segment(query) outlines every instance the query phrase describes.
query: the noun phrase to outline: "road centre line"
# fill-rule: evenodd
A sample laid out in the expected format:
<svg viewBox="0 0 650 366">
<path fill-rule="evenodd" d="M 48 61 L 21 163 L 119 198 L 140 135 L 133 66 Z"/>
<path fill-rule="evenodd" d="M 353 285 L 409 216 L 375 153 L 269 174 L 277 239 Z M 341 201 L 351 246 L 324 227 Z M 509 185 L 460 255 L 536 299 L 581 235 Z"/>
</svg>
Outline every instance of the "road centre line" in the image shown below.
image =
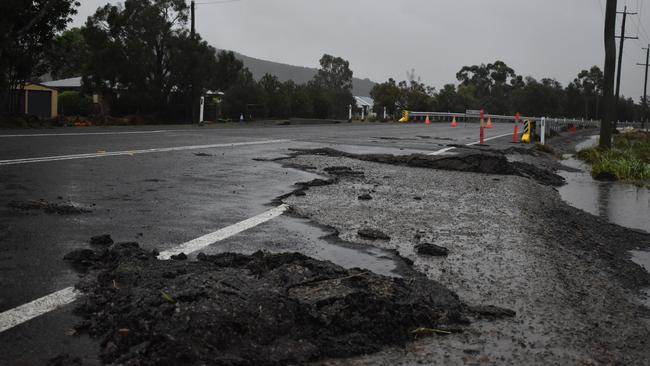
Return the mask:
<svg viewBox="0 0 650 366">
<path fill-rule="evenodd" d="M 0 333 L 73 302 L 81 296 L 81 293 L 73 287 L 68 287 L 12 309 L 0 313 Z M 188 242 L 180 245 L 175 248 L 165 251 L 159 254 L 158 258 L 162 260 L 170 259 L 171 256 L 182 252 L 189 254 L 221 241 L 280 216 L 289 209 L 289 205 L 283 204 L 263 213 Z"/>
<path fill-rule="evenodd" d="M 210 148 L 231 147 L 257 145 L 281 143 L 287 142 L 291 140 L 283 139 L 285 140 L 268 140 L 244 142 L 206 145 L 183 146 L 177 147 L 157 148 L 138 150 L 93 153 L 70 155 L 65 155 L 44 157 L 28 158 L 5 160 L 0 160 L 0 166 L 5 165 L 11 165 L 44 162 L 69 160 L 80 159 L 96 158 L 114 156 L 133 155 L 150 153 L 167 152 L 193 150 L 206 149 Z"/>
<path fill-rule="evenodd" d="M 111 135 L 134 134 L 153 134 L 171 132 L 180 132 L 193 131 L 191 130 L 153 130 L 149 131 L 125 131 L 103 132 L 89 132 L 67 133 L 50 133 L 28 134 L 12 134 L 0 135 L 0 138 L 25 137 L 44 137 L 67 136 L 79 136 L 102 135 Z"/>
<path fill-rule="evenodd" d="M 452 150 L 456 149 L 456 147 L 447 147 L 428 154 L 426 154 L 432 156 L 441 155 Z M 499 135 L 484 139 L 484 141 L 488 141 L 508 136 L 512 136 L 512 132 L 507 134 Z M 470 143 L 464 145 L 467 146 L 471 146 L 478 145 L 482 142 L 479 141 L 478 141 Z"/>
</svg>

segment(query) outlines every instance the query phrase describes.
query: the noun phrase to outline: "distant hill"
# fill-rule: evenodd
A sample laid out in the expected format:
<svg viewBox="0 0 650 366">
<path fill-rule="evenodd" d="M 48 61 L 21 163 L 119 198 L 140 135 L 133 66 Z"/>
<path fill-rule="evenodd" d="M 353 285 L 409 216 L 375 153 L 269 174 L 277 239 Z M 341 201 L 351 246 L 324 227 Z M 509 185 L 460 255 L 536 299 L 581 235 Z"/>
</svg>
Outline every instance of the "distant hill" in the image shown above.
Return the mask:
<svg viewBox="0 0 650 366">
<path fill-rule="evenodd" d="M 236 57 L 241 60 L 244 64 L 252 73 L 256 80 L 261 79 L 266 73 L 277 76 L 280 81 L 292 80 L 298 84 L 302 84 L 307 82 L 313 78 L 318 69 L 291 65 L 269 61 L 259 59 L 240 54 L 235 52 Z M 356 96 L 362 96 L 369 97 L 371 90 L 376 83 L 368 79 L 353 78 L 353 94 Z"/>
</svg>

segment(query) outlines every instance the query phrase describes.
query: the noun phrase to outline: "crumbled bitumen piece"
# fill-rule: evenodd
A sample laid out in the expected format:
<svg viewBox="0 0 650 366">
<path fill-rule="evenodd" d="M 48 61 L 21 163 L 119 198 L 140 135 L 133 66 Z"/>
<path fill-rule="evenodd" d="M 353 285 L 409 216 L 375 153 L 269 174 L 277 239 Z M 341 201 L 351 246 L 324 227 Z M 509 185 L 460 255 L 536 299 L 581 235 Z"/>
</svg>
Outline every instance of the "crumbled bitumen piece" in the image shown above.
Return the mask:
<svg viewBox="0 0 650 366">
<path fill-rule="evenodd" d="M 308 187 L 315 187 L 331 185 L 337 182 L 335 181 L 337 180 L 332 180 L 314 179 L 314 180 L 306 182 L 301 182 L 295 183 L 295 185 L 303 187 L 303 188 Z"/>
<path fill-rule="evenodd" d="M 439 246 L 434 244 L 428 243 L 421 243 L 415 246 L 416 252 L 421 255 L 436 256 L 446 256 L 449 254 L 449 250 L 447 248 Z"/>
<path fill-rule="evenodd" d="M 48 361 L 47 366 L 79 366 L 83 365 L 81 358 L 72 356 L 66 353 L 63 353 L 53 358 Z"/>
<path fill-rule="evenodd" d="M 188 259 L 188 256 L 184 253 L 178 253 L 180 254 L 170 256 L 170 259 L 179 261 L 183 261 Z"/>
<path fill-rule="evenodd" d="M 361 194 L 363 195 L 358 196 L 358 200 L 371 200 L 374 198 L 368 193 L 364 193 L 366 194 Z"/>
<path fill-rule="evenodd" d="M 365 176 L 364 172 L 360 171 L 354 171 L 352 168 L 344 166 L 334 166 L 332 167 L 327 167 L 323 169 L 326 172 L 332 175 L 339 176 L 353 176 L 351 177 L 360 176 Z"/>
<path fill-rule="evenodd" d="M 373 240 L 390 240 L 390 236 L 379 230 L 375 229 L 368 228 L 365 228 L 358 230 L 358 235 L 363 238 Z"/>
<path fill-rule="evenodd" d="M 470 151 L 461 155 L 451 156 L 435 156 L 419 154 L 403 155 L 379 154 L 353 154 L 329 148 L 321 148 L 317 149 L 292 149 L 293 156 L 306 155 L 317 155 L 335 157 L 345 157 L 359 160 L 393 165 L 455 171 L 502 175 L 515 175 L 533 179 L 544 185 L 560 186 L 565 183 L 564 178 L 546 169 L 541 169 L 531 164 L 520 162 L 510 162 L 504 154 L 495 151 L 485 150 Z"/>
<path fill-rule="evenodd" d="M 22 210 L 42 210 L 47 213 L 54 214 L 54 213 L 62 215 L 70 215 L 87 213 L 92 211 L 75 206 L 71 204 L 67 204 L 49 203 L 42 200 L 40 201 L 12 201 L 8 203 L 8 207 L 15 209 Z"/>
<path fill-rule="evenodd" d="M 110 235 L 109 234 L 105 234 L 103 235 L 95 236 L 91 237 L 90 242 L 91 245 L 96 245 L 109 246 L 113 244 L 114 242 Z"/>
<path fill-rule="evenodd" d="M 64 255 L 63 259 L 69 261 L 73 267 L 80 269 L 87 269 L 93 266 L 100 258 L 102 254 L 93 250 L 89 249 L 78 249 Z"/>
<path fill-rule="evenodd" d="M 468 324 L 465 308 L 456 294 L 434 281 L 421 277 L 406 279 L 380 276 L 360 269 L 345 269 L 330 262 L 316 260 L 297 253 L 271 254 L 260 252 L 250 255 L 228 253 L 214 256 L 200 254 L 198 262 L 161 261 L 138 247 L 115 244 L 106 255 L 98 256 L 102 270 L 94 276 L 88 276 L 77 287 L 86 294 L 76 310 L 85 320 L 76 330 L 101 338 L 101 360 L 106 364 L 171 365 L 283 365 L 303 364 L 320 359 L 346 357 L 375 352 L 388 345 L 403 345 L 416 337 L 412 330 L 423 328 L 440 329 Z"/>
<path fill-rule="evenodd" d="M 214 156 L 214 155 L 206 153 L 195 153 L 194 155 L 198 157 L 210 157 Z"/>
<path fill-rule="evenodd" d="M 475 306 L 470 307 L 470 311 L 477 315 L 493 318 L 514 317 L 516 316 L 516 312 L 510 309 L 499 307 L 492 305 L 481 305 Z"/>
</svg>

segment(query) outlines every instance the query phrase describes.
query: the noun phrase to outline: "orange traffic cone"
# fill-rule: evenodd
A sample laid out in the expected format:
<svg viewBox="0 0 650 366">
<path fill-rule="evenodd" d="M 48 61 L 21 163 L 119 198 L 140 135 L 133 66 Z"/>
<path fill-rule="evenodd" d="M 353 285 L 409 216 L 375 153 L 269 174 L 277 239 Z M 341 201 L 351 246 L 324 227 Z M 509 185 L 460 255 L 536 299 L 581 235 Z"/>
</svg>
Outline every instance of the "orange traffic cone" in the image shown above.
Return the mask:
<svg viewBox="0 0 650 366">
<path fill-rule="evenodd" d="M 426 117 L 425 124 L 427 124 L 427 125 L 431 123 L 428 114 Z"/>
<path fill-rule="evenodd" d="M 490 129 L 493 128 L 493 123 L 492 125 L 491 117 L 488 117 L 488 120 L 486 128 Z"/>
<path fill-rule="evenodd" d="M 457 127 L 457 124 L 456 117 L 454 114 L 451 126 L 453 127 Z"/>
</svg>

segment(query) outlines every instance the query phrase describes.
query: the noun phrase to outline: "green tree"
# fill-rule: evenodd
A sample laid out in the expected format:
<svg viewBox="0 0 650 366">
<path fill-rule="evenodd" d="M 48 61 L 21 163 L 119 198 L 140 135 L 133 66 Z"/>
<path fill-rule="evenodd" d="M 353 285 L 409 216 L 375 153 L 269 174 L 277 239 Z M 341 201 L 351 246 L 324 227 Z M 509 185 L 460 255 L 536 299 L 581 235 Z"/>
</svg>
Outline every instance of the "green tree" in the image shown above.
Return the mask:
<svg viewBox="0 0 650 366">
<path fill-rule="evenodd" d="M 73 28 L 64 31 L 62 34 L 58 35 L 54 38 L 49 46 L 45 55 L 46 62 L 52 77 L 55 79 L 78 77 L 83 74 L 89 55 L 88 46 L 83 35 L 81 28 Z"/>
<path fill-rule="evenodd" d="M 370 95 L 374 101 L 374 111 L 379 115 L 383 115 L 383 108 L 385 107 L 389 115 L 395 115 L 397 109 L 399 104 L 400 96 L 400 90 L 394 79 L 390 78 L 388 81 L 380 84 L 376 84 L 371 90 Z"/>
<path fill-rule="evenodd" d="M 321 67 L 310 84 L 312 100 L 314 104 L 314 111 L 320 119 L 328 117 L 339 118 L 347 117 L 348 105 L 354 105 L 355 101 L 352 92 L 352 85 L 353 73 L 350 67 L 349 62 L 341 58 L 325 54 L 320 60 Z M 320 91 L 315 90 L 320 88 Z"/>
<path fill-rule="evenodd" d="M 15 113 L 18 109 L 18 97 L 13 91 L 20 85 L 47 71 L 47 67 L 43 60 L 50 43 L 57 33 L 65 29 L 66 25 L 71 21 L 70 17 L 76 13 L 75 7 L 79 6 L 79 2 L 72 0 L 1 0 L 0 5 L 0 113 Z"/>
<path fill-rule="evenodd" d="M 85 83 L 95 90 L 111 90 L 120 89 L 120 93 L 128 94 L 126 99 L 137 100 L 137 109 L 130 111 L 136 113 L 164 113 L 172 92 L 179 92 L 181 79 L 193 80 L 193 74 L 206 75 L 210 69 L 198 70 L 199 67 L 206 67 L 200 62 L 194 66 L 191 62 L 188 69 L 188 58 L 178 57 L 178 50 L 189 50 L 193 54 L 210 52 L 208 46 L 197 38 L 193 39 L 188 36 L 186 25 L 188 17 L 188 9 L 185 0 L 127 0 L 122 4 L 115 5 L 107 4 L 89 18 L 82 33 L 88 45 L 90 56 L 84 79 Z"/>
</svg>

